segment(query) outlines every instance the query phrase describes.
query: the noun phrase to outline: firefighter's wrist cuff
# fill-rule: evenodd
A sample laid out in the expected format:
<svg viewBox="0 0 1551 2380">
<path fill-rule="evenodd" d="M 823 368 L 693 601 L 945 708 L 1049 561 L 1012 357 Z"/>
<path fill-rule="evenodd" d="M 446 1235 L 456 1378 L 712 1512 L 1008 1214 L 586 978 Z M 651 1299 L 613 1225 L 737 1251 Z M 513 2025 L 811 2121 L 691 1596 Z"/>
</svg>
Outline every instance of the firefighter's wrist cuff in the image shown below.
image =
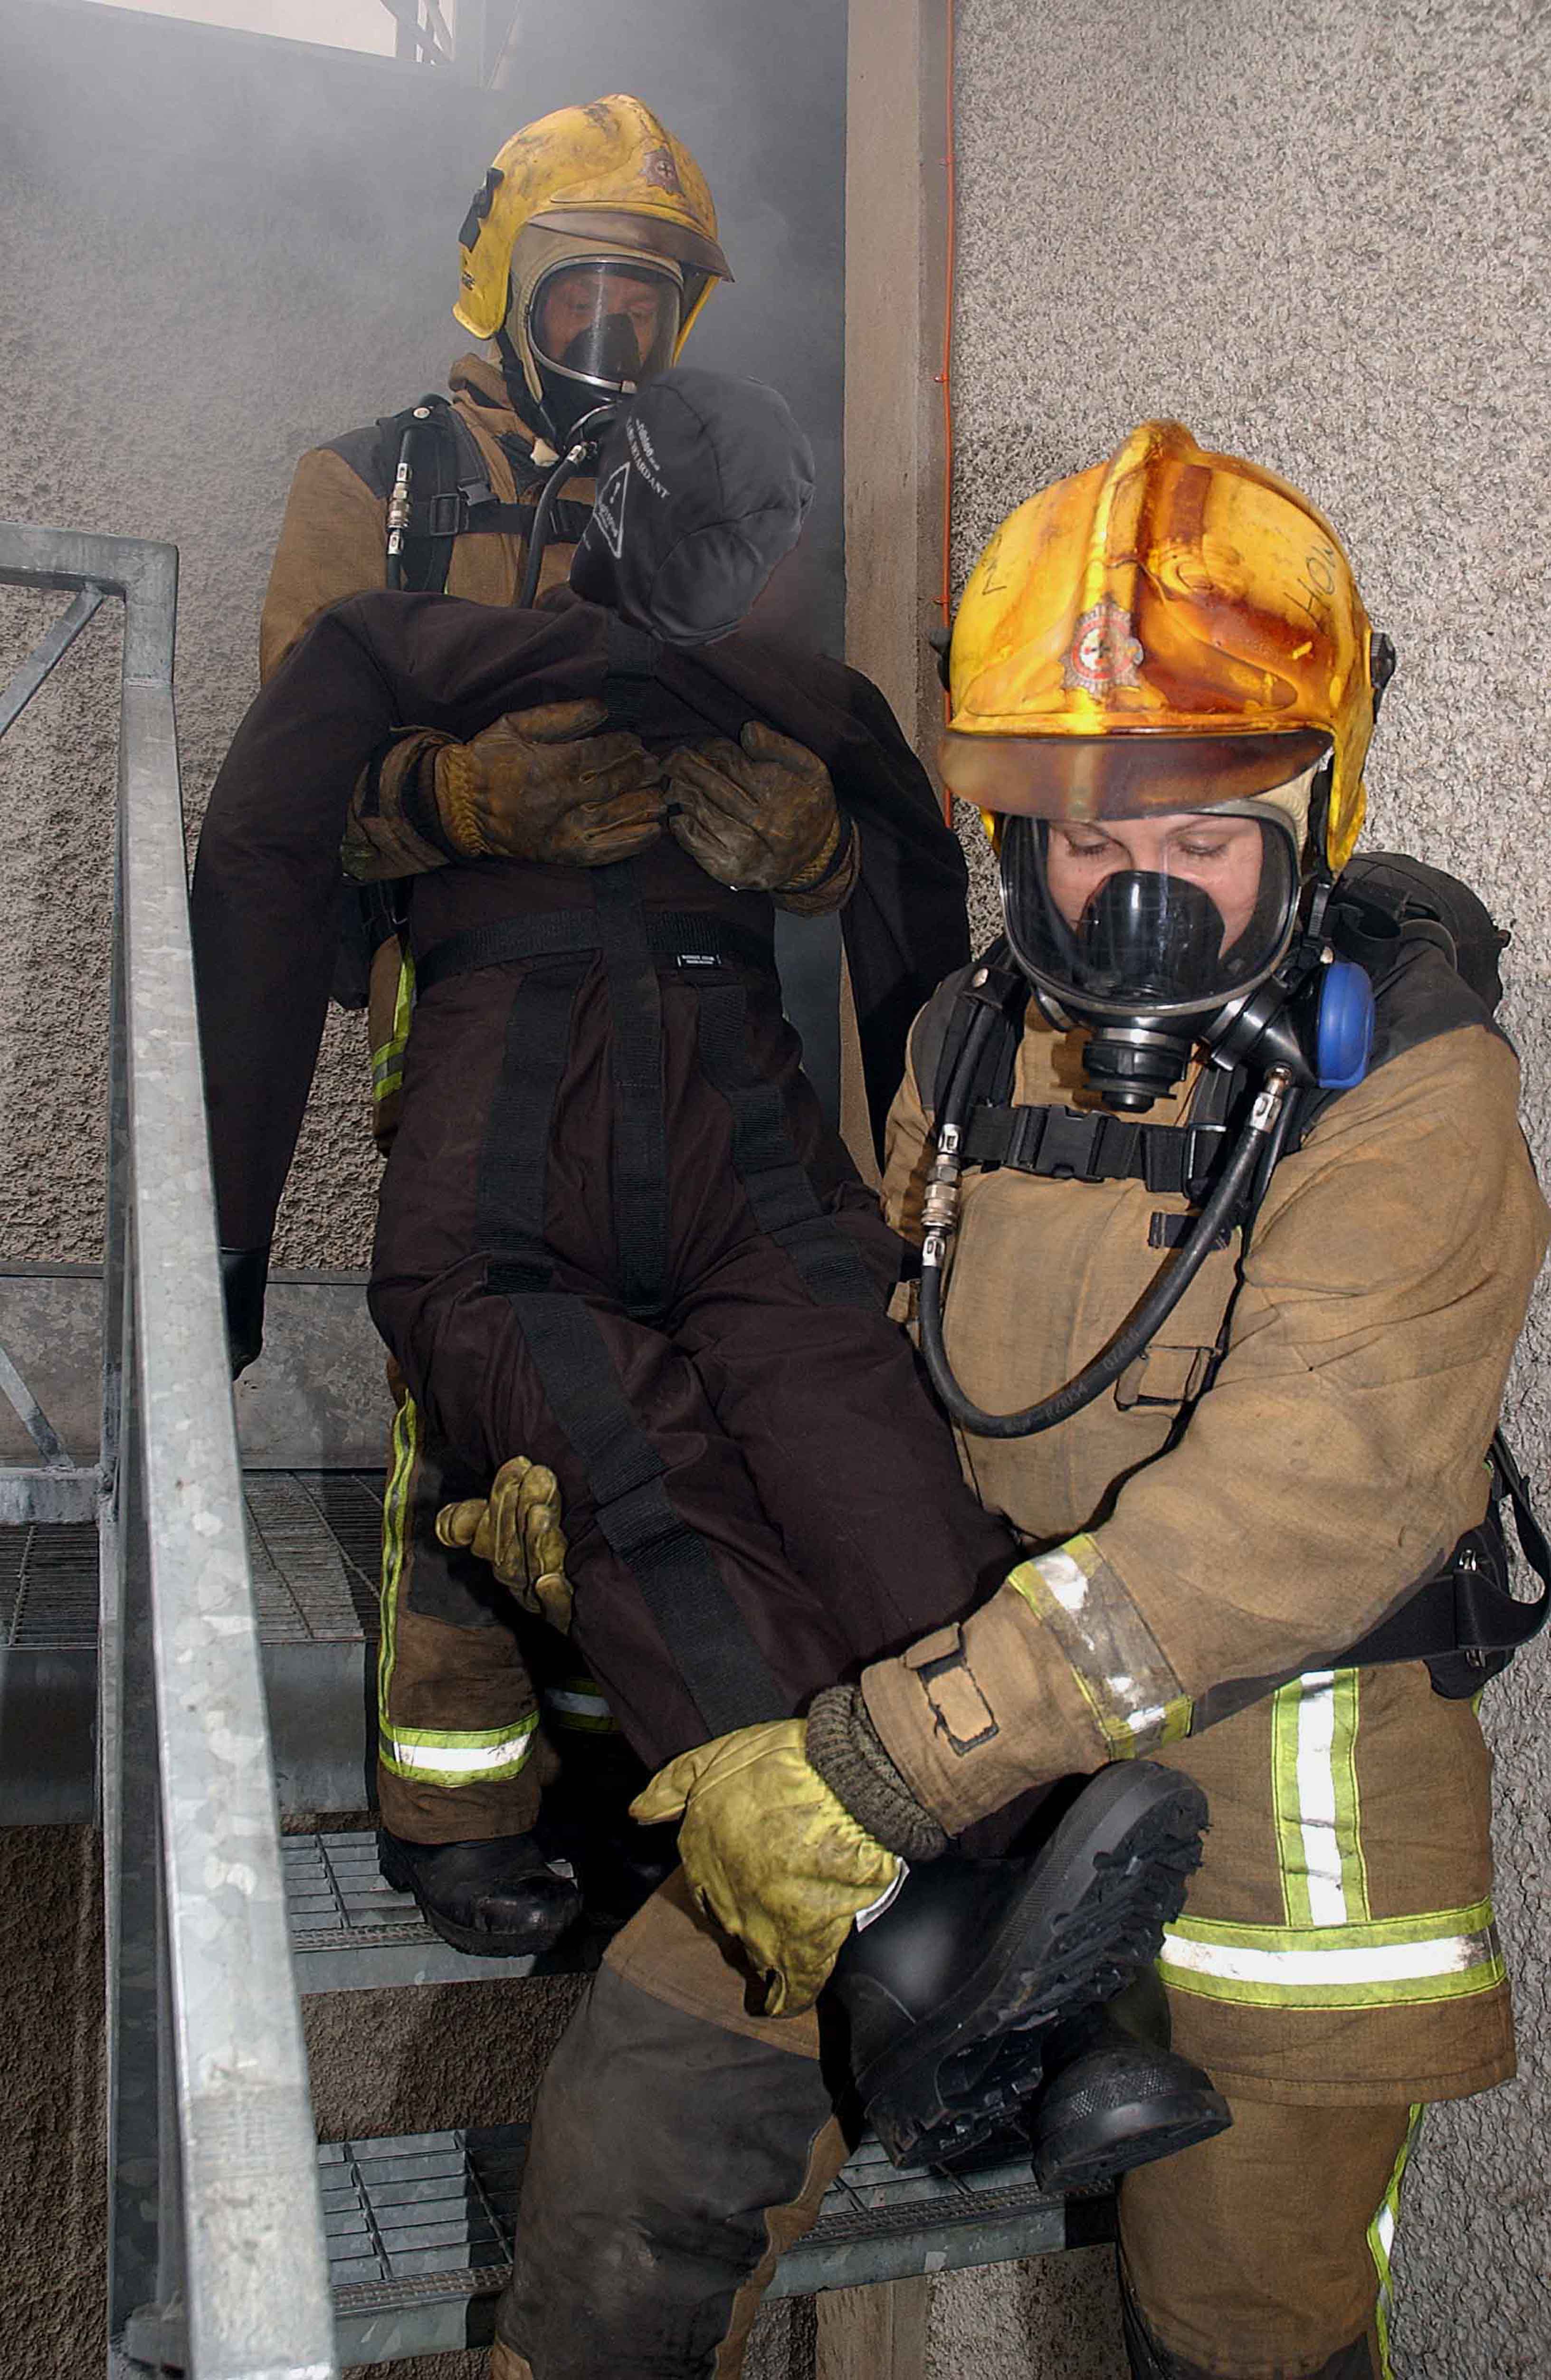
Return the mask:
<svg viewBox="0 0 1551 2380">
<path fill-rule="evenodd" d="M 1090 1772 L 1114 1756 L 1082 1684 L 1057 1640 L 1011 1579 L 966 1621 L 932 1633 L 897 1658 L 868 1667 L 860 1682 L 864 1706 L 882 1746 L 917 1800 L 954 1836 L 1029 1790 L 1068 1774 Z"/>
<path fill-rule="evenodd" d="M 363 771 L 353 793 L 341 855 L 345 872 L 361 882 L 389 880 L 433 870 L 460 856 L 442 830 L 436 801 L 434 768 L 448 739 L 427 731 L 413 731 L 384 747 Z"/>
<path fill-rule="evenodd" d="M 914 1864 L 934 1860 L 947 1849 L 948 1839 L 941 1826 L 916 1800 L 878 1741 L 854 1686 L 837 1686 L 820 1694 L 808 1710 L 805 1754 L 816 1772 L 870 1837 L 901 1858 Z"/>
<path fill-rule="evenodd" d="M 818 854 L 790 883 L 773 892 L 776 905 L 795 915 L 826 915 L 844 905 L 855 886 L 860 866 L 860 834 L 854 823 L 837 816 L 836 823 Z"/>
</svg>

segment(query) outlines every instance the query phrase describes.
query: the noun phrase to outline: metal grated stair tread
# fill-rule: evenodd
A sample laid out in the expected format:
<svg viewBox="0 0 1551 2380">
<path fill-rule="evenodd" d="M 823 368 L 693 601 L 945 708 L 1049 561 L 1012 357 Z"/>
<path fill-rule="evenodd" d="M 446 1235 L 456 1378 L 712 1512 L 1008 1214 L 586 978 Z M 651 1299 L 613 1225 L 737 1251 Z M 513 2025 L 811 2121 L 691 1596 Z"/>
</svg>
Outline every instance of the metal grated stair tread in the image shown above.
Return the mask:
<svg viewBox="0 0 1551 2380">
<path fill-rule="evenodd" d="M 490 2338 L 494 2302 L 509 2271 L 512 2228 L 527 2143 L 527 2127 L 515 2125 L 324 2144 L 318 2151 L 341 2362 L 371 2363 L 482 2343 Z M 898 2171 L 871 2139 L 864 2141 L 825 2198 L 818 2226 L 780 2261 L 770 2294 L 796 2295 L 970 2266 L 1105 2240 L 1113 2236 L 1113 2202 L 1107 2193 L 1062 2200 L 1037 2190 L 1025 2159 L 972 2175 Z"/>
<path fill-rule="evenodd" d="M 515 1981 L 532 1976 L 586 1972 L 597 1964 L 602 1937 L 580 1928 L 545 1959 L 479 1958 L 464 1954 L 442 1942 L 424 1923 L 411 1896 L 393 1889 L 381 1877 L 374 1831 L 356 1830 L 286 1835 L 282 1841 L 282 1860 L 294 1965 L 301 1992 L 394 1987 L 429 1982 Z"/>
<path fill-rule="evenodd" d="M 244 1503 L 277 1781 L 283 1809 L 343 1809 L 362 1806 L 370 1752 L 368 1724 L 369 1667 L 376 1643 L 383 1478 L 380 1472 L 292 1469 L 247 1471 L 243 1479 Z M 96 1707 L 100 1550 L 94 1523 L 31 1523 L 0 1526 L 0 1689 L 7 1717 L 0 1765 L 0 1823 L 89 1822 L 94 1811 L 92 1730 Z"/>
</svg>

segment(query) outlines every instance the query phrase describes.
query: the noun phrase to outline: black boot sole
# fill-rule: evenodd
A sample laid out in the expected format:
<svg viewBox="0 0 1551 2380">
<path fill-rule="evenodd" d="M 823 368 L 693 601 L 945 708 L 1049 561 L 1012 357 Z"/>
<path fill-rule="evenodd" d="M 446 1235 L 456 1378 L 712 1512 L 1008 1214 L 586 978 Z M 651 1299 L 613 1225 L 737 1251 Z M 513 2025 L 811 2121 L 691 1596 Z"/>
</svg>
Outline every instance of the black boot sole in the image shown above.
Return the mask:
<svg viewBox="0 0 1551 2380">
<path fill-rule="evenodd" d="M 962 2155 L 1011 2118 L 1044 2081 L 1039 2038 L 1055 2021 L 1104 2002 L 1158 1953 L 1164 1925 L 1181 1912 L 1207 1817 L 1206 1797 L 1193 1781 L 1153 1762 L 1117 1763 L 1096 1776 L 1057 1828 L 1023 1888 L 1001 1915 L 971 1973 L 947 2000 L 856 2079 L 868 2119 L 892 2163 L 915 2167 Z"/>
<path fill-rule="evenodd" d="M 537 1917 L 523 1927 L 501 1931 L 463 1925 L 448 1918 L 428 1899 L 412 1865 L 403 1858 L 394 1845 L 380 1831 L 378 1837 L 379 1866 L 383 1878 L 392 1889 L 410 1894 L 427 1925 L 444 1943 L 467 1955 L 490 1958 L 532 1958 L 545 1954 L 576 1925 L 583 1914 L 579 1900 L 541 1922 Z"/>
<path fill-rule="evenodd" d="M 1102 2118 L 1084 2119 L 1064 2136 L 1060 2127 L 1048 2141 L 1034 2140 L 1033 2167 L 1039 2186 L 1054 2194 L 1099 2188 L 1129 2171 L 1213 2138 L 1230 2128 L 1232 2118 L 1226 2101 L 1215 2091 L 1187 2090 L 1171 2098 L 1155 2097 L 1104 2111 Z"/>
</svg>

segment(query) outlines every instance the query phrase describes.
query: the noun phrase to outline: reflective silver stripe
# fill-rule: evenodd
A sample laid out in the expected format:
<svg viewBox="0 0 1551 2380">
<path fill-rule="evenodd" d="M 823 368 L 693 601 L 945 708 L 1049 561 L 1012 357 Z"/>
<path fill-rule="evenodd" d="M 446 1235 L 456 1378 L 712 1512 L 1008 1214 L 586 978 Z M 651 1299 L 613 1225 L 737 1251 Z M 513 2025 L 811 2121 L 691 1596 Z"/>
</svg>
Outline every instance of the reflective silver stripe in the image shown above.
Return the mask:
<svg viewBox="0 0 1551 2380">
<path fill-rule="evenodd" d="M 1082 1533 L 1057 1548 L 1015 1567 L 1006 1583 L 1024 1599 L 1054 1636 L 1091 1710 L 1099 1734 L 1113 1758 L 1134 1757 L 1189 1733 L 1192 1707 L 1180 1681 L 1124 1585 L 1093 1536 Z"/>
<path fill-rule="evenodd" d="M 1287 1922 L 1292 1925 L 1331 1926 L 1367 1920 L 1369 1912 L 1365 1868 L 1362 1852 L 1356 1754 L 1361 1675 L 1355 1670 L 1309 1672 L 1278 1690 L 1272 1699 L 1273 1779 L 1282 1888 Z"/>
<path fill-rule="evenodd" d="M 1210 1944 L 1167 1935 L 1160 1956 L 1165 1964 L 1192 1973 L 1299 1989 L 1335 1984 L 1377 1984 L 1459 1973 L 1498 1956 L 1496 1937 L 1490 1928 L 1475 1934 L 1448 1936 L 1419 1943 L 1306 1950 L 1266 1950 L 1240 1945 Z"/>
<path fill-rule="evenodd" d="M 607 1721 L 612 1717 L 607 1700 L 600 1694 L 545 1688 L 542 1698 L 547 1708 L 562 1715 L 572 1716 L 596 1721 Z"/>
<path fill-rule="evenodd" d="M 1166 1978 L 1177 1990 L 1239 2004 L 1350 2008 L 1438 2000 L 1489 1991 L 1504 1980 L 1504 1969 L 1489 1901 L 1466 1908 L 1327 1928 L 1242 1925 L 1186 1916 L 1167 1929 L 1159 1961 Z"/>
<path fill-rule="evenodd" d="M 536 1722 L 529 1718 L 515 1731 L 493 1741 L 478 1743 L 447 1736 L 421 1742 L 382 1730 L 382 1748 L 405 1772 L 476 1777 L 523 1764 L 528 1755 Z"/>
</svg>

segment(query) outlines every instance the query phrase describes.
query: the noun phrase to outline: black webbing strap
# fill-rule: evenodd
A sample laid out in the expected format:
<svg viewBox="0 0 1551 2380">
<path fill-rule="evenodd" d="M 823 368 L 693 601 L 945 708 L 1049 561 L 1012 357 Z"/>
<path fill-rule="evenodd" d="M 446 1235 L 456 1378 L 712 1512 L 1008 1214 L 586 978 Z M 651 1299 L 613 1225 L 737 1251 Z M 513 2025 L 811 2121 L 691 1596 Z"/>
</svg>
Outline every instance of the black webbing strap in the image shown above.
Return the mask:
<svg viewBox="0 0 1551 2380">
<path fill-rule="evenodd" d="M 612 1200 L 620 1294 L 627 1311 L 640 1318 L 660 1314 L 666 1295 L 668 1186 L 661 995 L 645 914 L 628 861 L 590 870 L 610 999 L 611 1023 L 610 1065 L 613 1096 Z"/>
<path fill-rule="evenodd" d="M 701 1067 L 713 1087 L 727 1100 L 733 1114 L 733 1162 L 760 1231 L 788 1253 L 816 1303 L 878 1307 L 883 1300 L 854 1245 L 821 1207 L 790 1137 L 780 1089 L 757 1073 L 748 1057 L 745 1029 L 746 997 L 742 986 L 728 984 L 702 990 L 698 1009 L 698 1051 Z"/>
<path fill-rule="evenodd" d="M 591 955 L 584 953 L 560 964 L 537 967 L 523 980 L 509 1014 L 501 1076 L 480 1153 L 476 1188 L 476 1229 L 479 1244 L 493 1252 L 500 1269 L 499 1287 L 509 1294 L 550 1286 L 553 1269 L 545 1248 L 545 1195 L 553 1111 L 571 1044 L 573 1012 Z"/>
<path fill-rule="evenodd" d="M 502 1075 L 481 1152 L 477 1190 L 478 1228 L 493 1255 L 486 1274 L 490 1288 L 508 1297 L 551 1411 L 587 1474 L 600 1532 L 635 1577 L 649 1613 L 711 1736 L 791 1712 L 791 1700 L 776 1681 L 717 1570 L 710 1548 L 674 1511 L 666 1491 L 661 1460 L 630 1413 L 596 1318 L 582 1298 L 555 1289 L 543 1238 L 547 1155 L 556 1099 L 571 1041 L 573 1010 L 591 954 L 533 969 L 518 990 L 508 1022 Z"/>
<path fill-rule="evenodd" d="M 490 966 L 574 953 L 598 953 L 604 944 L 597 915 L 590 909 L 538 913 L 494 921 L 438 941 L 416 958 L 417 996 L 447 978 Z M 696 970 L 734 965 L 774 975 L 774 944 L 756 932 L 705 912 L 647 910 L 647 932 L 656 966 L 693 975 Z"/>
<path fill-rule="evenodd" d="M 1224 1144 L 1221 1125 L 1145 1125 L 1108 1112 L 1053 1106 L 983 1106 L 973 1111 L 964 1132 L 963 1163 L 966 1168 L 1001 1165 L 1041 1177 L 1088 1182 L 1139 1179 L 1154 1193 L 1195 1195 L 1207 1184 Z"/>
<path fill-rule="evenodd" d="M 1491 1499 L 1484 1523 L 1467 1532 L 1441 1569 L 1380 1625 L 1338 1658 L 1341 1668 L 1463 1655 L 1466 1662 L 1455 1689 L 1434 1678 L 1441 1692 L 1467 1694 L 1484 1681 L 1470 1669 L 1490 1675 L 1542 1629 L 1551 1612 L 1551 1553 L 1515 1458 L 1499 1430 L 1494 1437 L 1488 1458 L 1492 1477 Z M 1505 1501 L 1511 1510 L 1521 1554 L 1543 1587 L 1539 1597 L 1522 1602 L 1512 1594 L 1502 1514 Z"/>
</svg>

